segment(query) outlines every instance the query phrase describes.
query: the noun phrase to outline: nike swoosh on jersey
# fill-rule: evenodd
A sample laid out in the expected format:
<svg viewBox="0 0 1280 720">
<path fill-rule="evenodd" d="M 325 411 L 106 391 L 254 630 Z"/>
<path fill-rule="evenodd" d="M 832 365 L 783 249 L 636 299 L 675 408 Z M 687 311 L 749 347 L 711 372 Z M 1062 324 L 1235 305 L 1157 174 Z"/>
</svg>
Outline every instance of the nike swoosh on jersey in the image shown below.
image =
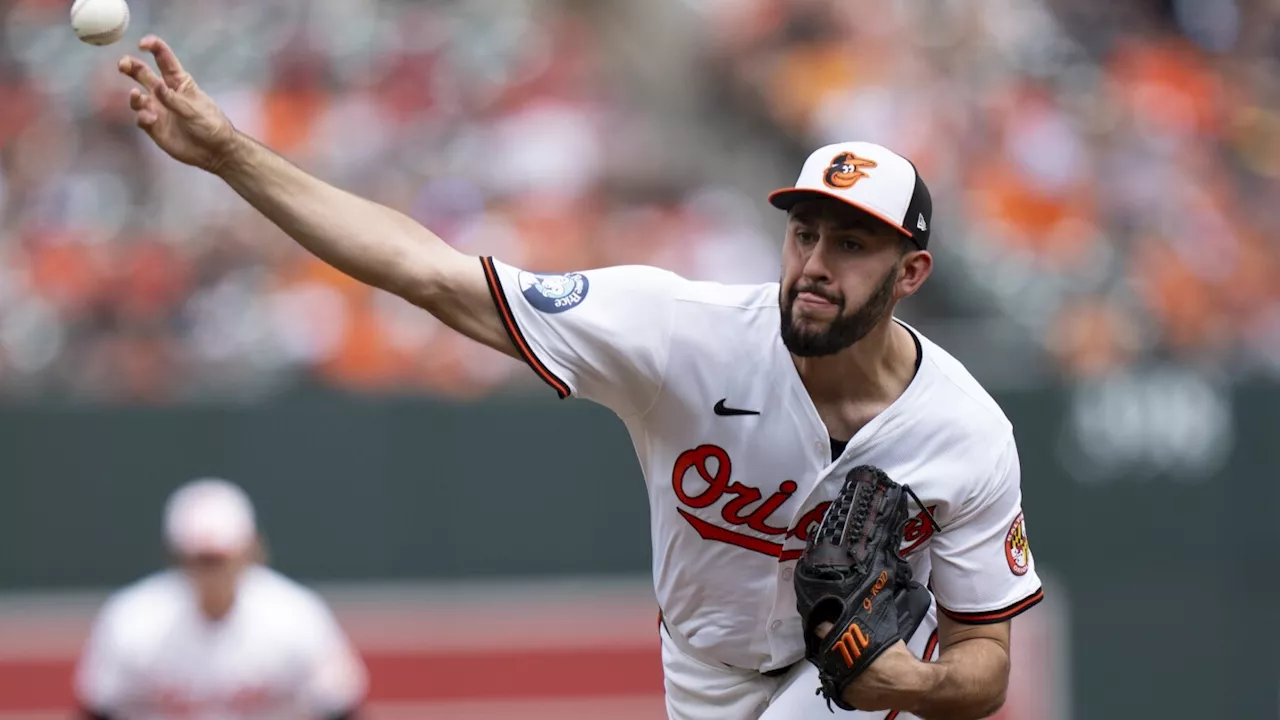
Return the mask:
<svg viewBox="0 0 1280 720">
<path fill-rule="evenodd" d="M 760 415 L 759 411 L 748 410 L 728 407 L 725 405 L 726 399 L 721 398 L 715 405 L 713 409 L 714 413 L 719 416 L 735 416 Z"/>
</svg>

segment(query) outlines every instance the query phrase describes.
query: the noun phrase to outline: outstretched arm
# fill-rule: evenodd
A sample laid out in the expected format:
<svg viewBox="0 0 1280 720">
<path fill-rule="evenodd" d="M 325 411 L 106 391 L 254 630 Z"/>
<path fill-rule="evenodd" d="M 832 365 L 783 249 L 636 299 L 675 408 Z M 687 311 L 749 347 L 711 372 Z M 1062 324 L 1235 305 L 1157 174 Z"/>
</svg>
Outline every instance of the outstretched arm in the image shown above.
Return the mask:
<svg viewBox="0 0 1280 720">
<path fill-rule="evenodd" d="M 495 309 L 480 261 L 453 249 L 425 227 L 403 214 L 337 188 L 311 176 L 251 138 L 237 131 L 219 108 L 198 86 L 163 40 L 148 35 L 139 46 L 154 55 L 159 75 L 140 59 L 125 56 L 118 69 L 138 82 L 129 99 L 139 125 L 169 156 L 217 175 L 256 209 L 315 256 L 357 280 L 399 296 L 429 312 L 454 329 L 483 344 L 514 357 L 518 355 Z"/>
</svg>

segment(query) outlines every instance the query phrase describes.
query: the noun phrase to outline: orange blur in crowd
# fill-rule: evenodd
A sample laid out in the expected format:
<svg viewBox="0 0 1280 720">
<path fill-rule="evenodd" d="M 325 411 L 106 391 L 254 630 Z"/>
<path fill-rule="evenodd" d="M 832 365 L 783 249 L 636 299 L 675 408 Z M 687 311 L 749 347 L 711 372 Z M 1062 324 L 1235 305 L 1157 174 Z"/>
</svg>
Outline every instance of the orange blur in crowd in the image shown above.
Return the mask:
<svg viewBox="0 0 1280 720">
<path fill-rule="evenodd" d="M 1010 283 L 1039 294 L 1033 304 L 1017 292 L 998 298 L 1008 313 L 1035 312 L 1045 354 L 1067 378 L 1095 375 L 1153 358 L 1280 365 L 1280 203 L 1280 89 L 1248 29 L 1275 24 L 1277 9 L 1256 8 L 1233 51 L 1213 55 L 1156 22 L 1136 29 L 1100 53 L 1076 86 L 1002 65 L 1001 26 L 990 10 L 958 2 L 941 28 L 916 11 L 859 12 L 849 3 L 743 0 L 705 16 L 706 71 L 724 76 L 735 114 L 759 113 L 801 149 L 843 137 L 873 137 L 914 159 L 934 191 L 944 273 L 968 256 L 985 271 L 972 290 Z M 425 313 L 337 274 L 296 247 L 213 179 L 163 161 L 135 130 L 111 62 L 79 63 L 81 86 L 56 82 L 17 47 L 0 53 L 0 371 L 0 393 L 160 403 L 202 396 L 248 395 L 310 382 L 370 392 L 420 392 L 468 399 L 536 380 L 518 364 L 451 333 Z M 242 28 L 246 70 L 225 73 L 197 34 L 171 37 L 192 69 L 240 127 L 329 181 L 410 214 L 459 248 L 541 272 L 646 262 L 702 279 L 755 282 L 776 279 L 777 239 L 736 208 L 767 212 L 763 201 L 655 168 L 663 135 L 645 124 L 643 109 L 614 89 L 589 19 L 551 8 L 504 21 L 519 31 L 497 33 L 481 18 L 463 24 L 436 7 L 378 6 L 391 37 L 353 51 L 323 27 L 351 25 L 347 17 L 252 23 Z M 6 21 L 63 30 L 62 3 L 11 1 Z M 255 7 L 238 0 L 227 5 L 228 24 Z M 280 41 L 258 58 L 255 32 Z"/>
</svg>

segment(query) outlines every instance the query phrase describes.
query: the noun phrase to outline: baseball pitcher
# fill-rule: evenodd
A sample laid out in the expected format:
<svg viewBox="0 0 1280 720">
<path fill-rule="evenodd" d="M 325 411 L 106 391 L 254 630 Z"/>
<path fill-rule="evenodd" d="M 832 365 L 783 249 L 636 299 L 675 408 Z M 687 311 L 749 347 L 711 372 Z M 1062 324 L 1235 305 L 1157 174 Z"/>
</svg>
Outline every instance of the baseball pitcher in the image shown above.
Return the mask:
<svg viewBox="0 0 1280 720">
<path fill-rule="evenodd" d="M 74 688 L 85 720 L 352 720 L 363 700 L 367 683 L 365 668 L 320 596 L 263 565 L 251 502 L 238 486 L 220 479 L 201 479 L 182 486 L 169 497 L 164 518 L 166 544 L 176 563 L 175 569 L 159 572 L 114 593 L 99 612 L 77 669 Z"/>
<path fill-rule="evenodd" d="M 216 175 L 309 251 L 350 276 L 414 302 L 462 334 L 523 361 L 562 397 L 586 398 L 608 407 L 626 423 L 644 472 L 651 506 L 653 557 L 668 713 L 674 719 L 807 719 L 833 712 L 854 718 L 981 718 L 996 712 L 1003 704 L 1010 667 L 1010 623 L 1042 598 L 1021 507 L 1020 464 L 1012 428 L 999 407 L 956 359 L 892 313 L 930 277 L 931 199 L 913 163 L 881 146 L 853 141 L 819 148 L 804 163 L 796 183 L 769 198 L 788 217 L 779 282 L 733 286 L 689 280 L 653 267 L 625 266 L 546 275 L 458 252 L 410 218 L 312 178 L 232 126 L 162 40 L 151 36 L 140 44 L 153 55 L 159 73 L 138 58 L 123 57 L 118 69 L 138 82 L 129 99 L 140 127 L 170 156 Z"/>
</svg>

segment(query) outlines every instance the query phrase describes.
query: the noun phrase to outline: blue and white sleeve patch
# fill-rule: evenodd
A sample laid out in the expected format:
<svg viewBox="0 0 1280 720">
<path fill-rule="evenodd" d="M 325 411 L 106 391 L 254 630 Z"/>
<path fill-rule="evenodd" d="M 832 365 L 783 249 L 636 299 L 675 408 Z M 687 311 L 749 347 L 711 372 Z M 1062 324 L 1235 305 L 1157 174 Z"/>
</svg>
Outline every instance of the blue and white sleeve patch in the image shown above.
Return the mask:
<svg viewBox="0 0 1280 720">
<path fill-rule="evenodd" d="M 521 292 L 528 303 L 540 312 L 553 314 L 565 312 L 582 303 L 589 292 L 589 280 L 584 274 L 577 272 L 549 275 L 537 274 L 521 271 L 519 277 Z"/>
</svg>

